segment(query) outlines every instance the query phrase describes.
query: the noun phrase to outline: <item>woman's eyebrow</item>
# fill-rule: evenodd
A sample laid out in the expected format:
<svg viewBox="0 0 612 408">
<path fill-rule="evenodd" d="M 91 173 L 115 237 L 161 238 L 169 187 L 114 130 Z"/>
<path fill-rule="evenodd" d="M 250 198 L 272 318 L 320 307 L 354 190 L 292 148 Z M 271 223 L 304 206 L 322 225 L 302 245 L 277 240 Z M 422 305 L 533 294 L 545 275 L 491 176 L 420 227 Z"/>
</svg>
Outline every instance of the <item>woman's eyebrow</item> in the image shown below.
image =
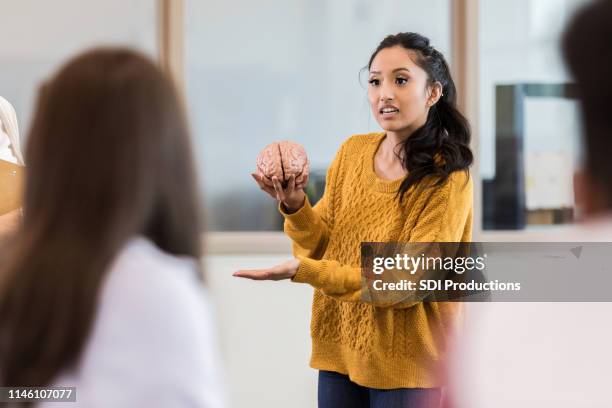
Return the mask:
<svg viewBox="0 0 612 408">
<path fill-rule="evenodd" d="M 405 71 L 410 72 L 409 68 L 401 67 L 400 68 L 396 68 L 391 72 L 394 73 L 398 71 Z M 381 74 L 381 72 L 379 71 L 370 71 L 370 74 Z"/>
</svg>

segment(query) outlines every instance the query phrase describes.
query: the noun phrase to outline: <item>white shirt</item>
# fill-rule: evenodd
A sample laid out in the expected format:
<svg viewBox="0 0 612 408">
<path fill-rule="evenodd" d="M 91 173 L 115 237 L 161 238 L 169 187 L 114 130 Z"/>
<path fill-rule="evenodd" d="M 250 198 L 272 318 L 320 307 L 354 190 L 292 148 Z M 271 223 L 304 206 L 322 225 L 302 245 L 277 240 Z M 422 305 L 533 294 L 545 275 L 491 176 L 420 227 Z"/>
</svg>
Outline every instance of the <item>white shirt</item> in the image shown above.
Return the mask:
<svg viewBox="0 0 612 408">
<path fill-rule="evenodd" d="M 140 237 L 131 240 L 115 261 L 109 272 L 101 294 L 97 318 L 78 367 L 60 376 L 53 386 L 76 386 L 77 403 L 47 402 L 38 406 L 53 408 L 64 407 L 225 407 L 225 392 L 219 364 L 219 357 L 208 298 L 197 277 L 194 261 L 190 258 L 171 256 L 161 251 L 147 239 Z"/>
<path fill-rule="evenodd" d="M 0 159 L 14 163 L 23 165 L 24 161 L 21 153 L 20 146 L 19 129 L 15 110 L 11 104 L 7 100 L 0 96 Z"/>
<path fill-rule="evenodd" d="M 12 163 L 17 164 L 19 159 L 14 155 L 9 137 L 4 128 L 4 127 L 0 121 L 0 160 L 4 160 Z"/>
</svg>

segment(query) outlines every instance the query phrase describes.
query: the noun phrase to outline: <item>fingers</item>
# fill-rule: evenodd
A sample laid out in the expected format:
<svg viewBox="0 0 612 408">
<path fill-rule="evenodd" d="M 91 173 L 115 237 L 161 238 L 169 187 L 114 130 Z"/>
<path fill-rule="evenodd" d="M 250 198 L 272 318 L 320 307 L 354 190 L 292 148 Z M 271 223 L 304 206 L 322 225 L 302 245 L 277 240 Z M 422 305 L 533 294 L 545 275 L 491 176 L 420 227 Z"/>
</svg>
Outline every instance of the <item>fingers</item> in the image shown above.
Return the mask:
<svg viewBox="0 0 612 408">
<path fill-rule="evenodd" d="M 262 174 L 258 172 L 254 172 L 256 173 L 251 173 L 251 176 L 255 179 L 258 184 L 262 185 L 271 189 L 273 189 L 273 185 L 271 181 L 266 177 Z"/>
<path fill-rule="evenodd" d="M 265 179 L 261 174 L 257 173 L 251 173 L 251 175 L 256 182 L 262 187 L 266 186 L 268 187 L 272 187 L 270 184 L 269 186 Z"/>
<path fill-rule="evenodd" d="M 275 175 L 272 179 L 273 185 L 274 183 L 274 188 L 276 192 L 276 196 L 277 200 L 281 201 L 285 201 L 285 193 L 279 180 Z"/>
<path fill-rule="evenodd" d="M 295 185 L 295 189 L 297 190 L 302 189 L 306 186 L 309 177 L 308 172 L 303 172 L 296 180 Z"/>
<path fill-rule="evenodd" d="M 283 201 L 284 202 L 291 197 L 295 192 L 304 188 L 308 181 L 308 173 L 306 172 L 296 177 L 293 173 L 287 181 L 287 187 L 283 188 L 280 180 L 275 176 L 273 176 L 271 181 L 259 173 L 251 173 L 252 178 L 256 181 L 260 188 L 279 201 Z"/>
<path fill-rule="evenodd" d="M 245 278 L 253 280 L 268 280 L 272 279 L 272 275 L 269 269 L 255 269 L 251 270 L 240 270 L 233 273 L 233 276 Z"/>
<path fill-rule="evenodd" d="M 286 192 L 287 196 L 289 196 L 294 192 L 295 188 L 295 175 L 292 174 L 289 178 L 287 187 Z"/>
<path fill-rule="evenodd" d="M 292 278 L 296 273 L 300 260 L 295 258 L 280 264 L 269 268 L 261 269 L 247 269 L 239 270 L 233 273 L 233 276 L 255 280 L 273 280 L 275 281 Z"/>
<path fill-rule="evenodd" d="M 284 279 L 282 272 L 278 265 L 272 268 L 262 269 L 248 269 L 236 271 L 232 275 L 236 277 L 246 278 L 253 280 L 279 280 Z"/>
<path fill-rule="evenodd" d="M 264 175 L 263 173 L 259 172 L 257 174 L 261 180 L 264 184 L 271 188 L 273 188 L 273 184 L 270 178 Z"/>
<path fill-rule="evenodd" d="M 276 197 L 276 193 L 273 187 L 267 185 L 263 180 L 263 178 L 260 178 L 257 174 L 253 173 L 251 173 L 251 175 L 257 183 L 259 185 L 260 189 L 264 191 L 273 197 Z"/>
</svg>

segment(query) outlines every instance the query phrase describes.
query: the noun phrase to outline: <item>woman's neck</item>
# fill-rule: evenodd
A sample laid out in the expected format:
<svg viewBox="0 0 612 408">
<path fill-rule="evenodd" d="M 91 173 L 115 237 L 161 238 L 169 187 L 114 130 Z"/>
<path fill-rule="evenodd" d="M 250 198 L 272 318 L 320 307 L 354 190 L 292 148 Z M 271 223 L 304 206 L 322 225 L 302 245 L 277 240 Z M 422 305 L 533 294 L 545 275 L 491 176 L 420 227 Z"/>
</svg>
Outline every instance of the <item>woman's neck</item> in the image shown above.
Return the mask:
<svg viewBox="0 0 612 408">
<path fill-rule="evenodd" d="M 384 139 L 380 146 L 379 151 L 379 158 L 386 162 L 390 163 L 395 161 L 402 162 L 404 152 L 402 148 L 402 143 L 409 137 L 412 132 L 399 132 L 387 131 Z"/>
<path fill-rule="evenodd" d="M 404 149 L 402 149 L 402 143 L 409 138 L 412 134 L 426 123 L 427 114 L 414 122 L 406 128 L 396 131 L 386 131 L 386 136 L 380 147 L 380 158 L 391 163 L 395 161 L 403 162 Z"/>
</svg>

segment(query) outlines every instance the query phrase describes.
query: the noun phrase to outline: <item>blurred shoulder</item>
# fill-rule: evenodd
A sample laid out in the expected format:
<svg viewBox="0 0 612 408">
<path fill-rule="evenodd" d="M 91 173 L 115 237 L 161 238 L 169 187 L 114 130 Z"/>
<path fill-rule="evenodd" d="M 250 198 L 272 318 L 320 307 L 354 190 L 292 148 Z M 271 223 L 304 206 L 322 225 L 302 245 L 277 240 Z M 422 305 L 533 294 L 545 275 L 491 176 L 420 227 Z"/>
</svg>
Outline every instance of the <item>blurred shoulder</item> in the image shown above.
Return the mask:
<svg viewBox="0 0 612 408">
<path fill-rule="evenodd" d="M 195 259 L 171 255 L 161 250 L 151 241 L 143 237 L 134 237 L 126 243 L 109 268 L 99 299 L 95 322 L 86 347 L 76 369 L 68 371 L 55 384 L 74 384 L 79 390 L 79 398 L 83 406 L 94 406 L 100 395 L 108 395 L 108 406 L 179 406 L 179 401 L 190 406 L 224 407 L 223 384 L 216 340 L 216 332 L 210 296 L 201 283 Z M 155 404 L 149 403 L 151 389 L 163 389 L 163 393 L 155 396 Z"/>
<path fill-rule="evenodd" d="M 103 293 L 103 300 L 113 302 L 139 300 L 141 305 L 147 305 L 153 308 L 157 305 L 172 309 L 189 309 L 199 304 L 202 291 L 201 281 L 198 276 L 199 270 L 196 260 L 190 257 L 171 255 L 161 250 L 152 242 L 144 237 L 138 236 L 129 240 L 117 256 L 109 271 Z"/>
<path fill-rule="evenodd" d="M 153 333 L 156 333 L 156 345 L 151 345 L 150 351 L 155 348 L 173 348 L 198 351 L 201 344 L 206 344 L 212 333 L 211 298 L 198 275 L 199 269 L 195 259 L 171 255 L 161 250 L 151 241 L 143 237 L 137 237 L 131 239 L 119 253 L 109 270 L 102 288 L 98 305 L 98 311 L 93 338 L 97 349 L 108 346 L 111 350 L 113 339 L 124 338 L 125 344 L 121 346 L 122 350 L 132 350 Z M 173 328 L 167 332 L 159 328 Z"/>
</svg>

